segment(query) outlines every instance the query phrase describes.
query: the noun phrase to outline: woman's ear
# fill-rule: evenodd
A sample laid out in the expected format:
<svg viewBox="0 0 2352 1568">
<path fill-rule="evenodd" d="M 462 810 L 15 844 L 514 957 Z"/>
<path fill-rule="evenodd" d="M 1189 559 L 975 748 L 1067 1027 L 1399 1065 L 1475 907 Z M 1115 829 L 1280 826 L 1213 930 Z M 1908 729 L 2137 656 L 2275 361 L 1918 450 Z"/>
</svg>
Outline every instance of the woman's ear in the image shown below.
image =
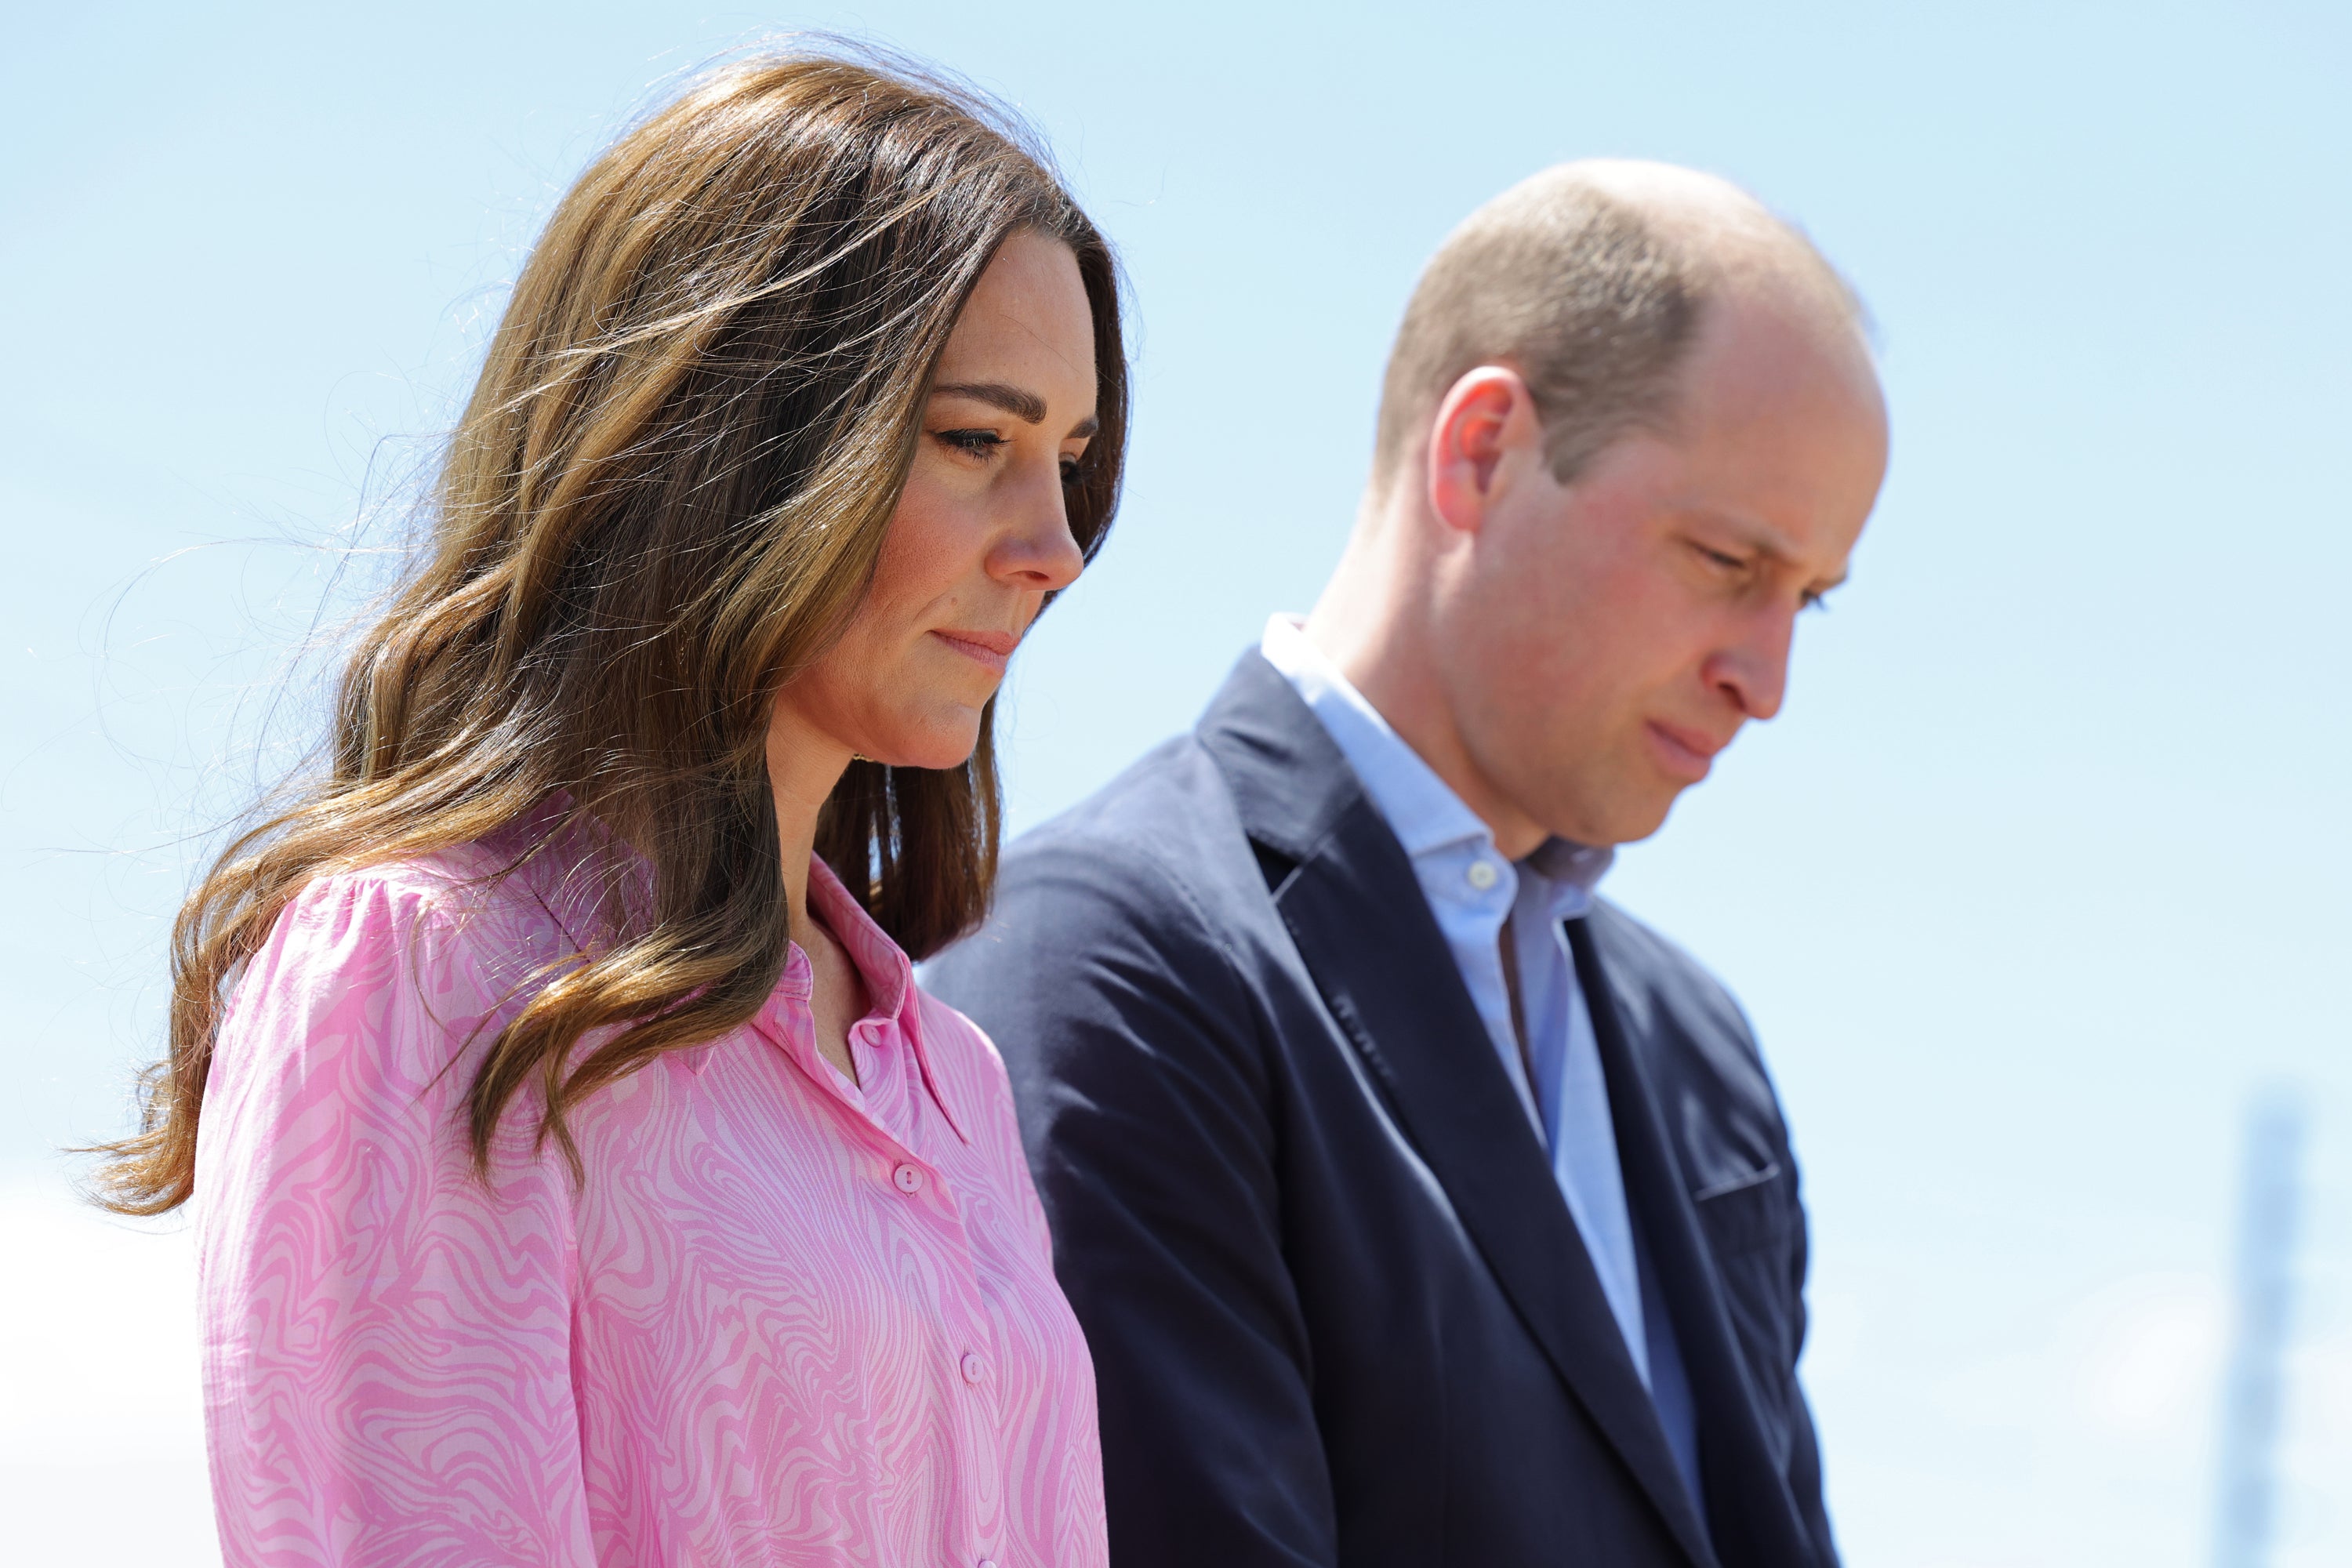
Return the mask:
<svg viewBox="0 0 2352 1568">
<path fill-rule="evenodd" d="M 1530 393 L 1520 374 L 1507 367 L 1483 364 L 1466 373 L 1446 392 L 1434 416 L 1427 458 L 1428 500 L 1433 513 L 1448 527 L 1466 534 L 1477 532 L 1507 480 L 1507 458 L 1515 448 L 1539 446 L 1540 431 Z"/>
</svg>

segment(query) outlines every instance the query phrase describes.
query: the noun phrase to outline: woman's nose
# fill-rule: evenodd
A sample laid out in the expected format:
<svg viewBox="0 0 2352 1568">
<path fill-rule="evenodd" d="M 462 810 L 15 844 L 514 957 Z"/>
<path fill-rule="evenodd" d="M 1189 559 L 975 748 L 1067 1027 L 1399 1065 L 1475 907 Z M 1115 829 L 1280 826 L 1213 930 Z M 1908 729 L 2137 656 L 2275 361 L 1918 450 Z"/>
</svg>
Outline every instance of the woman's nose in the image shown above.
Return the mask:
<svg viewBox="0 0 2352 1568">
<path fill-rule="evenodd" d="M 1085 557 L 1069 527 L 1065 489 L 1057 462 L 1049 485 L 1024 486 L 1015 523 L 991 555 L 990 571 L 998 579 L 1024 588 L 1057 592 L 1074 583 L 1085 566 Z"/>
</svg>

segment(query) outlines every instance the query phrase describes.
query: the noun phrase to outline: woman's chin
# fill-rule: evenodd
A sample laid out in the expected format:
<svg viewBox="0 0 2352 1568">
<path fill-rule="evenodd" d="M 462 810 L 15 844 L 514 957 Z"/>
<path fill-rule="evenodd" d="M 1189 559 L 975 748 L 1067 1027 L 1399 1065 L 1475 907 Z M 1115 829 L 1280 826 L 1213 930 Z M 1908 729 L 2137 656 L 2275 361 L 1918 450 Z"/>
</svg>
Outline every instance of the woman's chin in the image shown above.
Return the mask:
<svg viewBox="0 0 2352 1568">
<path fill-rule="evenodd" d="M 893 767 L 945 770 L 959 768 L 970 761 L 978 742 L 978 716 L 976 712 L 969 724 L 934 728 L 891 737 L 887 746 L 867 751 L 863 754 Z"/>
</svg>

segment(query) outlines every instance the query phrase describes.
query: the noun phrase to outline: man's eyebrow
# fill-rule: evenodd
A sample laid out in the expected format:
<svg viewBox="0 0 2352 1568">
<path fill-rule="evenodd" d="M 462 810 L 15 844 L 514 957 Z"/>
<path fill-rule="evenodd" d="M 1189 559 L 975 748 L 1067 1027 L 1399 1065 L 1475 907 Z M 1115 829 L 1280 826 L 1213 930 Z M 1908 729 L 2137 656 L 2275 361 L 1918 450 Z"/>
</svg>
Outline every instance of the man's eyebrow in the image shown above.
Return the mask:
<svg viewBox="0 0 2352 1568">
<path fill-rule="evenodd" d="M 1699 515 L 1739 536 L 1747 545 L 1767 558 L 1783 565 L 1797 565 L 1799 557 L 1783 536 L 1775 529 L 1758 521 L 1714 511 L 1704 511 Z M 1843 585 L 1851 575 L 1848 569 L 1813 591 L 1818 594 L 1825 594 Z"/>
</svg>

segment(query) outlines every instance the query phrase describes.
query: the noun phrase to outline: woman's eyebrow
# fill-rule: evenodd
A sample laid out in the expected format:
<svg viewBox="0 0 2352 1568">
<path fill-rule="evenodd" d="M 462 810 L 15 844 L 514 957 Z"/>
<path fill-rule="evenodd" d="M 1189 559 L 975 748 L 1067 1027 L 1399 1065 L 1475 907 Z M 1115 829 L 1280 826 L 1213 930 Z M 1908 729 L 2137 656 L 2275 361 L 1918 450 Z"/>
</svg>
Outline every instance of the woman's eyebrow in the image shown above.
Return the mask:
<svg viewBox="0 0 2352 1568">
<path fill-rule="evenodd" d="M 1032 425 L 1043 424 L 1046 412 L 1046 405 L 1044 399 L 1026 390 L 1000 383 L 957 383 L 934 385 L 931 395 L 948 395 L 970 398 L 1001 409 Z"/>
<path fill-rule="evenodd" d="M 957 383 L 934 385 L 931 395 L 970 398 L 1003 410 L 1034 426 L 1042 424 L 1047 412 L 1045 400 L 1024 389 L 999 383 Z M 1071 430 L 1070 437 L 1090 437 L 1099 430 L 1098 419 L 1091 415 Z"/>
</svg>

